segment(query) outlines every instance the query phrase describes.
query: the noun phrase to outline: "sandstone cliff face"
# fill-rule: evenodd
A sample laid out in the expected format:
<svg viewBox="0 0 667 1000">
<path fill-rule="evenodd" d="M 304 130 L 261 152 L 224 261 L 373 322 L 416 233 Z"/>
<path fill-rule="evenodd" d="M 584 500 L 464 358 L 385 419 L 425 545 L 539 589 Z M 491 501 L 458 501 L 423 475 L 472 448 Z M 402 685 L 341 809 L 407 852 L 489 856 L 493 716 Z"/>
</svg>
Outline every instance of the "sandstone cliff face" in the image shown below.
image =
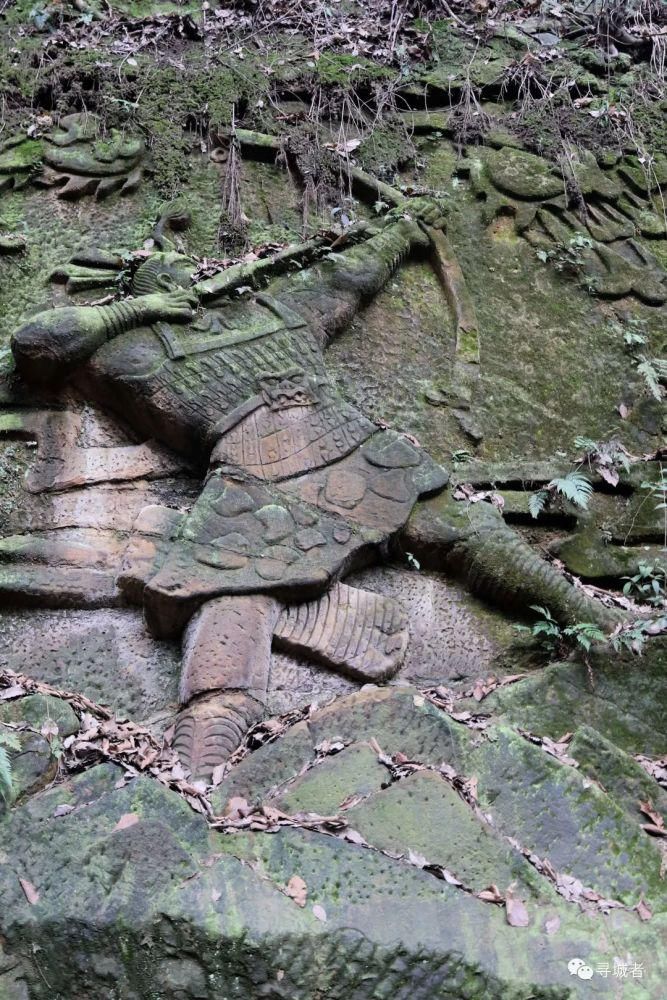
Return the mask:
<svg viewBox="0 0 667 1000">
<path fill-rule="evenodd" d="M 665 18 L 659 3 L 289 4 L 91 3 L 13 5 L 0 12 L 2 107 L 0 199 L 0 1000 L 184 1000 L 221 997 L 360 998 L 660 997 L 664 994 L 665 856 L 666 409 Z"/>
</svg>

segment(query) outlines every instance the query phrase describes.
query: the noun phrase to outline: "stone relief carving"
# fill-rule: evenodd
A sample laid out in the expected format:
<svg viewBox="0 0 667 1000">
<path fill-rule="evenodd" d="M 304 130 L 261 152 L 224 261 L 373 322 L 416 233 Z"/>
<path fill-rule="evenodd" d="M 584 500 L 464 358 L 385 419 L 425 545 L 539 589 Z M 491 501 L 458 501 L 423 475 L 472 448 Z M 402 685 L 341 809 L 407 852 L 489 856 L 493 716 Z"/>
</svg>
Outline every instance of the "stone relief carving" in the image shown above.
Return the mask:
<svg viewBox="0 0 667 1000">
<path fill-rule="evenodd" d="M 483 216 L 489 224 L 501 214 L 511 214 L 517 234 L 524 236 L 538 251 L 557 258 L 558 249 L 563 257 L 556 265 L 575 267 L 583 274 L 590 291 L 604 298 L 616 299 L 632 294 L 649 305 L 660 305 L 667 301 L 667 276 L 658 257 L 636 239 L 662 240 L 665 236 L 665 216 L 660 191 L 667 177 L 665 159 L 659 156 L 648 168 L 642 167 L 636 152 L 613 158 L 601 165 L 590 150 L 573 151 L 565 172 L 532 153 L 506 147 L 499 149 L 483 148 L 472 153 L 463 172 L 468 175 L 472 189 L 484 203 Z"/>
<path fill-rule="evenodd" d="M 25 571 L 4 573 L 4 593 L 28 589 L 35 603 L 113 603 L 121 599 L 143 605 L 148 626 L 156 637 L 183 640 L 180 710 L 173 745 L 195 777 L 209 777 L 265 712 L 271 646 L 301 652 L 335 670 L 361 680 L 384 681 L 399 670 L 408 641 L 406 616 L 396 600 L 341 583 L 343 576 L 377 558 L 408 521 L 418 498 L 441 493 L 449 477 L 409 436 L 379 427 L 343 399 L 327 372 L 323 350 L 366 301 L 380 290 L 407 256 L 431 251 L 433 229 L 445 224 L 441 204 L 421 197 L 369 227 L 363 241 L 290 276 L 273 280 L 263 292 L 233 299 L 214 279 L 193 284 L 194 260 L 171 249 L 150 254 L 134 274 L 130 296 L 104 305 L 66 306 L 35 315 L 14 331 L 12 349 L 19 375 L 34 386 L 70 392 L 115 412 L 149 443 L 88 453 L 83 466 L 77 457 L 75 416 L 9 417 L 11 427 L 38 436 L 38 458 L 29 485 L 36 492 L 57 491 L 59 505 L 67 508 L 67 489 L 85 484 L 168 476 L 180 468 L 174 452 L 208 470 L 199 496 L 187 514 L 153 501 L 134 513 L 129 540 L 121 545 L 112 534 L 92 553 L 75 537 L 92 515 L 73 510 L 59 523 L 70 535 L 55 530 L 37 539 L 14 537 L 3 541 L 3 559 L 10 564 L 31 559 L 39 568 L 25 583 Z M 584 612 L 589 620 L 611 622 L 615 614 L 575 589 L 513 532 L 492 507 L 469 511 L 444 497 L 410 528 L 417 545 L 448 553 L 446 563 L 464 574 L 472 587 L 504 603 L 527 595 L 545 602 L 566 621 Z M 61 273 L 78 288 L 107 282 L 118 262 L 113 254 L 83 255 Z M 518 571 L 509 578 L 508 558 Z"/>
<path fill-rule="evenodd" d="M 136 190 L 141 181 L 144 144 L 140 138 L 126 136 L 115 130 L 108 135 L 102 136 L 99 119 L 94 114 L 78 113 L 64 116 L 54 128 L 48 115 L 44 121 L 44 131 L 38 131 L 32 136 L 16 135 L 4 141 L 0 147 L 0 192 L 21 188 L 31 183 L 56 189 L 58 197 L 75 200 L 88 194 L 102 199 L 117 191 L 127 195 Z"/>
</svg>

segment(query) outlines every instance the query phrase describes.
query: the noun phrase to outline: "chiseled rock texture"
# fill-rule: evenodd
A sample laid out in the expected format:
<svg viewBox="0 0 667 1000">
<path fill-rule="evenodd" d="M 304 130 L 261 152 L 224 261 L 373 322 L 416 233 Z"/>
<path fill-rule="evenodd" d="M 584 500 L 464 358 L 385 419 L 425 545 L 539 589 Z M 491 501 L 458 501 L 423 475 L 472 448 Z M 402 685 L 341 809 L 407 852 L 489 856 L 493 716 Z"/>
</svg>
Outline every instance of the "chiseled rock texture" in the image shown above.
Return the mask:
<svg viewBox="0 0 667 1000">
<path fill-rule="evenodd" d="M 104 763 L 34 794 L 2 819 L 3 939 L 0 997 L 99 998 L 336 997 L 561 998 L 604 994 L 599 983 L 573 980 L 566 969 L 571 957 L 580 957 L 594 968 L 626 952 L 645 969 L 641 990 L 655 996 L 663 969 L 653 941 L 665 929 L 667 902 L 657 845 L 640 830 L 636 809 L 619 804 L 612 783 L 619 776 L 618 760 L 606 765 L 603 741 L 594 739 L 589 726 L 578 730 L 572 747 L 581 747 L 582 768 L 559 762 L 503 724 L 479 733 L 451 720 L 411 688 L 368 688 L 319 710 L 272 743 L 245 757 L 212 796 L 217 813 L 233 795 L 272 804 L 288 812 L 335 814 L 344 806 L 357 843 L 309 830 L 283 828 L 277 833 L 217 833 L 176 793 L 145 776 L 123 783 L 121 769 Z M 625 904 L 606 915 L 567 901 L 529 859 L 537 855 L 599 895 Z M 492 885 L 513 891 L 526 907 L 528 926 L 510 927 L 504 909 L 472 895 Z M 462 776 L 477 776 L 478 809 L 466 802 L 437 769 L 444 762 Z M 377 748 L 431 766 L 395 781 L 377 757 Z M 300 907 L 285 891 L 295 874 L 306 883 L 306 905 Z M 36 718 L 31 698 L 13 703 L 13 717 Z M 632 909 L 642 899 L 651 908 L 652 920 L 643 923 Z M 451 883 L 433 875 L 427 865 L 440 865 L 453 875 Z M 38 896 L 29 901 L 19 879 L 26 879 Z M 325 740 L 336 752 L 317 756 Z"/>
<path fill-rule="evenodd" d="M 411 3 L 262 0 L 259 4 L 153 0 L 0 2 L 0 790 L 0 1000 L 663 1000 L 667 975 L 665 621 L 637 655 L 603 646 L 542 650 L 518 626 L 535 623 L 531 606 L 547 607 L 562 628 L 589 622 L 608 632 L 630 619 L 665 616 L 666 252 L 665 6 L 655 2 Z M 89 732 L 107 714 L 112 726 L 143 726 L 173 765 L 171 788 Z M 594 587 L 619 592 L 650 564 L 652 605 L 603 604 Z M 575 469 L 588 477 L 592 495 L 577 505 L 554 486 Z M 293 818 L 276 829 L 228 824 L 265 808 Z M 175 786 L 205 779 L 208 813 Z"/>
</svg>

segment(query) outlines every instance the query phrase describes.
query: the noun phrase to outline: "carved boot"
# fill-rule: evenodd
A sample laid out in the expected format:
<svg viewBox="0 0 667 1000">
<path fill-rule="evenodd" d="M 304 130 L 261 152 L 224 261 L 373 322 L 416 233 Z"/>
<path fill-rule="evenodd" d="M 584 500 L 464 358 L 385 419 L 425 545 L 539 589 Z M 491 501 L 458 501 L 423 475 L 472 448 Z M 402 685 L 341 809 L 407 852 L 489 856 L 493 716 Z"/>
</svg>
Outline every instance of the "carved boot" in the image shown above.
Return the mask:
<svg viewBox="0 0 667 1000">
<path fill-rule="evenodd" d="M 241 742 L 248 729 L 263 717 L 267 689 L 273 633 L 281 608 L 278 602 L 263 595 L 221 597 L 206 603 L 193 618 L 184 635 L 180 698 L 183 708 L 177 719 L 173 745 L 184 766 L 190 770 L 192 778 L 208 780 L 216 767 L 227 760 Z"/>
<path fill-rule="evenodd" d="M 218 692 L 200 697 L 184 708 L 178 716 L 172 745 L 184 767 L 190 771 L 192 780 L 210 781 L 214 769 L 229 758 L 241 743 L 248 730 L 262 719 L 264 713 L 262 705 L 251 697 L 238 693 Z"/>
</svg>

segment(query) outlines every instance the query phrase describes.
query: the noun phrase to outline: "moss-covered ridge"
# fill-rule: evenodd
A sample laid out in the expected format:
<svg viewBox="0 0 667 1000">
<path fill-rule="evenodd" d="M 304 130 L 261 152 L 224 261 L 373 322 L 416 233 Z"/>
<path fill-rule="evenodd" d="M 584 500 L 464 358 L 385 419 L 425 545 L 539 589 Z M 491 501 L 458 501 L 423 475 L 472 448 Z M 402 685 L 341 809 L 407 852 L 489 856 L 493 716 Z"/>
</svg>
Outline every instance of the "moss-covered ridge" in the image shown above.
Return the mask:
<svg viewBox="0 0 667 1000">
<path fill-rule="evenodd" d="M 584 989 L 568 978 L 567 961 L 576 954 L 595 968 L 625 948 L 647 969 L 641 989 L 651 991 L 661 975 L 651 944 L 664 919 L 658 855 L 639 826 L 594 784 L 505 726 L 492 729 L 482 736 L 452 721 L 411 689 L 366 691 L 325 708 L 243 761 L 219 790 L 218 800 L 245 792 L 286 807 L 319 811 L 357 795 L 348 814 L 350 824 L 370 847 L 317 833 L 285 829 L 276 834 L 218 834 L 175 793 L 145 776 L 126 782 L 113 764 L 100 765 L 34 796 L 5 817 L 2 826 L 8 904 L 1 922 L 8 969 L 0 983 L 26 984 L 30 997 L 111 996 L 165 997 L 259 994 L 283 980 L 287 996 L 309 998 L 315 988 L 330 998 L 409 990 L 413 996 L 566 998 Z M 558 871 L 562 864 L 585 885 L 618 894 L 627 905 L 606 915 L 592 911 L 583 924 L 577 904 L 562 898 L 536 865 L 535 856 L 548 857 Z M 488 880 L 505 889 L 510 880 L 528 912 L 528 927 L 511 927 L 502 908 L 473 896 Z M 430 767 L 396 781 L 369 751 L 369 736 L 387 752 L 428 763 Z M 476 774 L 479 816 L 437 771 L 443 762 L 463 775 Z M 295 874 L 307 884 L 307 904 L 300 908 L 284 891 Z M 464 885 L 440 880 L 420 865 L 446 863 Z M 353 740 L 350 747 L 332 756 L 318 757 L 315 747 Z M 641 897 L 654 915 L 646 925 L 628 909 Z M 359 784 L 359 754 L 366 755 L 366 778 Z M 276 783 L 286 790 L 276 799 Z"/>
</svg>

